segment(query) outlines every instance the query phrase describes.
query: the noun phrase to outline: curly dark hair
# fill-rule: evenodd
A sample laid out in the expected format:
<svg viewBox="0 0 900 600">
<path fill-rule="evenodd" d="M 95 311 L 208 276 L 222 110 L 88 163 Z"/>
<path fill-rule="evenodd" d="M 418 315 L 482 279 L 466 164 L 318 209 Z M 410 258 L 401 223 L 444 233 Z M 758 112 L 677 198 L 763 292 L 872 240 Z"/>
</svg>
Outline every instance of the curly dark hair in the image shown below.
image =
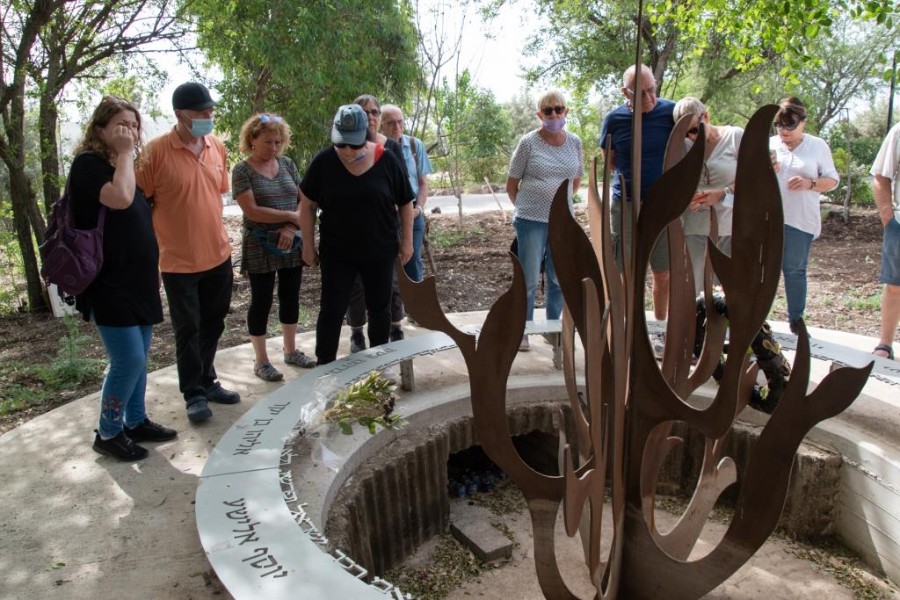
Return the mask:
<svg viewBox="0 0 900 600">
<path fill-rule="evenodd" d="M 91 150 L 108 161 L 110 157 L 110 150 L 99 134 L 99 130 L 107 126 L 115 116 L 126 110 L 132 112 L 136 117 L 138 124 L 138 139 L 135 144 L 136 160 L 140 155 L 142 148 L 142 120 L 139 110 L 131 103 L 123 99 L 108 95 L 103 97 L 100 103 L 95 109 L 91 117 L 85 127 L 83 135 L 76 148 L 76 154 Z"/>
</svg>

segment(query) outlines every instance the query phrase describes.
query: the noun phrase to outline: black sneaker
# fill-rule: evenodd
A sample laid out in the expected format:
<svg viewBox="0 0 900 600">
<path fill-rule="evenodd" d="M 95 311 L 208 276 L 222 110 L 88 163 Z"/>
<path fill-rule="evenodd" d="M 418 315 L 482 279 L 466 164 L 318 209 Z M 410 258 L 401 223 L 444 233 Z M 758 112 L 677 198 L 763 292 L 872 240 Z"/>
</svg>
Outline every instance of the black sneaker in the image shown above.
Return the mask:
<svg viewBox="0 0 900 600">
<path fill-rule="evenodd" d="M 93 450 L 101 454 L 113 457 L 122 461 L 131 462 L 143 459 L 148 456 L 148 450 L 136 444 L 122 431 L 116 436 L 108 440 L 102 440 L 97 430 L 95 430 L 95 439 L 92 446 Z"/>
<path fill-rule="evenodd" d="M 352 330 L 350 338 L 350 352 L 353 353 L 359 352 L 366 349 L 366 340 L 364 335 L 361 330 Z"/>
<path fill-rule="evenodd" d="M 239 393 L 227 390 L 221 386 L 220 382 L 215 382 L 206 389 L 204 393 L 207 401 L 210 402 L 222 404 L 235 404 L 240 402 L 241 398 Z"/>
<path fill-rule="evenodd" d="M 402 328 L 398 326 L 392 326 L 390 333 L 389 341 L 394 342 L 403 340 L 406 337 Z"/>
<path fill-rule="evenodd" d="M 124 430 L 126 434 L 132 441 L 139 442 L 147 441 L 148 442 L 160 442 L 172 440 L 177 436 L 177 432 L 174 430 L 153 422 L 149 418 L 145 418 L 145 420 L 135 428 L 130 428 L 126 426 Z"/>
<path fill-rule="evenodd" d="M 790 330 L 793 335 L 798 335 L 800 328 L 800 319 L 789 320 L 789 326 Z"/>
<path fill-rule="evenodd" d="M 187 413 L 188 419 L 192 422 L 200 422 L 211 418 L 212 413 L 208 406 L 207 399 L 203 396 L 196 396 L 187 401 Z"/>
</svg>

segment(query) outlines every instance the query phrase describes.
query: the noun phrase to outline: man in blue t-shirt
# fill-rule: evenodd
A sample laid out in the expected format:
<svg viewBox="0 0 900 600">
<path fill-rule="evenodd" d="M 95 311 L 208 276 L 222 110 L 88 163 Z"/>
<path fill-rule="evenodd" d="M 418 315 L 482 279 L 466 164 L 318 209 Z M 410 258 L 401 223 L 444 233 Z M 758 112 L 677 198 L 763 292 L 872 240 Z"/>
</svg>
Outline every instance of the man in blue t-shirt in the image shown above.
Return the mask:
<svg viewBox="0 0 900 600">
<path fill-rule="evenodd" d="M 632 225 L 630 218 L 632 207 L 622 201 L 630 202 L 632 198 L 632 125 L 634 94 L 635 67 L 631 66 L 624 73 L 622 89 L 626 102 L 609 113 L 604 119 L 600 139 L 601 151 L 605 146 L 607 135 L 611 136 L 611 161 L 614 166 L 612 191 L 611 224 L 616 261 L 621 267 L 622 259 L 620 246 L 622 209 L 626 209 L 625 233 L 630 244 Z M 669 100 L 656 97 L 656 82 L 653 73 L 647 66 L 641 65 L 638 90 L 641 95 L 642 127 L 642 150 L 640 191 L 642 199 L 663 172 L 664 156 L 669 137 L 674 125 L 673 112 L 675 103 Z M 654 247 L 650 262 L 652 275 L 654 313 L 657 320 L 664 321 L 667 317 L 669 290 L 669 264 L 667 235 L 664 231 Z M 621 179 L 624 179 L 625 190 L 623 195 Z"/>
</svg>

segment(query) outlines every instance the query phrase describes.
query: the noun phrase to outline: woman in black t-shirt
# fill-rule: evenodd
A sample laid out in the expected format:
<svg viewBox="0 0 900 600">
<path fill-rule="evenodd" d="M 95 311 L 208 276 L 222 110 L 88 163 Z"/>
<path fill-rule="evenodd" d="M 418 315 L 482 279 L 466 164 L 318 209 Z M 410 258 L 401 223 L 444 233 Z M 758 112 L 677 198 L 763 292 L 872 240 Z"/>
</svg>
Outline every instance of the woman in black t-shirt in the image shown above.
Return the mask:
<svg viewBox="0 0 900 600">
<path fill-rule="evenodd" d="M 404 264 L 412 254 L 412 192 L 399 160 L 380 145 L 366 139 L 367 115 L 358 104 L 341 106 L 335 116 L 332 131 L 333 147 L 323 150 L 312 160 L 301 183 L 301 228 L 303 235 L 303 261 L 311 267 L 321 261 L 321 300 L 317 324 L 316 355 L 320 365 L 335 360 L 342 321 L 348 306 L 351 288 L 358 274 L 365 289 L 369 339 L 372 347 L 388 342 L 391 322 L 390 305 L 393 274 L 398 254 Z M 322 212 L 319 218 L 320 236 L 318 254 L 314 245 L 317 210 Z"/>
<path fill-rule="evenodd" d="M 94 451 L 127 461 L 139 460 L 147 456 L 147 450 L 134 442 L 144 441 L 167 441 L 177 436 L 175 431 L 152 422 L 146 415 L 145 398 L 147 363 L 153 325 L 163 321 L 159 290 L 158 245 L 152 228 L 150 207 L 141 190 L 135 185 L 134 164 L 140 149 L 141 121 L 139 112 L 131 103 L 108 95 L 94 111 L 79 145 L 69 175 L 69 185 L 74 208 L 75 225 L 79 228 L 96 228 L 99 210 L 105 210 L 102 268 L 96 279 L 76 300 L 76 309 L 96 324 L 109 358 L 109 368 L 102 386 L 99 424 L 93 444 Z"/>
</svg>

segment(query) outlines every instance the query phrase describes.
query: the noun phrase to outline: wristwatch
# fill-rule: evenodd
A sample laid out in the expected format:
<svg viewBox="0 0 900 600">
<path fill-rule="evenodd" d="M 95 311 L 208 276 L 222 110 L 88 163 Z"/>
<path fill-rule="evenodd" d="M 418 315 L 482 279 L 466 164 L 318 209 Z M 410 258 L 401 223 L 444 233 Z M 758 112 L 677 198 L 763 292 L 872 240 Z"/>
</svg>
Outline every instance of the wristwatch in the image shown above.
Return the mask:
<svg viewBox="0 0 900 600">
<path fill-rule="evenodd" d="M 810 190 L 814 190 L 817 184 L 817 179 L 815 178 L 811 178 L 811 183 Z"/>
</svg>

